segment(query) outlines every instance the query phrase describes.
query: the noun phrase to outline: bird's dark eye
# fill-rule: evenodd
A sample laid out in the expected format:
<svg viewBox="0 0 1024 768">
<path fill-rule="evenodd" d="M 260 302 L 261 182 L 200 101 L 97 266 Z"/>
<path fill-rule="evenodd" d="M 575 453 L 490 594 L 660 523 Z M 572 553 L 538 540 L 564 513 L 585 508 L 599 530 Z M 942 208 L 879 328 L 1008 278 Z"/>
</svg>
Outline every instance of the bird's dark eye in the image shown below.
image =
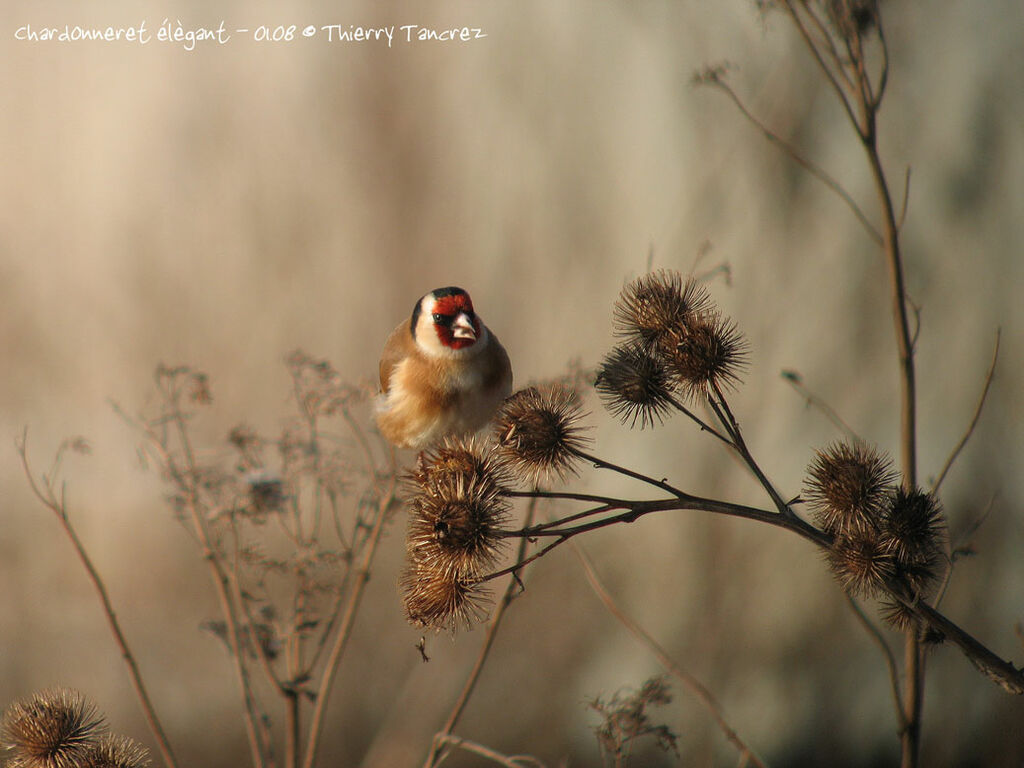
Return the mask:
<svg viewBox="0 0 1024 768">
<path fill-rule="evenodd" d="M 433 313 L 432 316 L 433 322 L 438 325 L 446 326 L 450 325 L 453 321 L 453 317 L 439 313 Z"/>
</svg>

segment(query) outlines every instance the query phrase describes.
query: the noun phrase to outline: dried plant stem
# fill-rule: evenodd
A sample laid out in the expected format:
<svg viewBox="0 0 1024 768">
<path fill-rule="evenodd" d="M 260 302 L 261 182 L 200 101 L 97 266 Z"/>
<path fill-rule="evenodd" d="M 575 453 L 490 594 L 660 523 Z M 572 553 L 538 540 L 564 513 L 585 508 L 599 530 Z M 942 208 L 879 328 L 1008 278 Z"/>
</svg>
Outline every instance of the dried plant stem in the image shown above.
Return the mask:
<svg viewBox="0 0 1024 768">
<path fill-rule="evenodd" d="M 784 371 L 782 376 L 805 400 L 808 406 L 814 407 L 821 411 L 830 422 L 845 433 L 853 440 L 859 442 L 864 442 L 848 423 L 822 398 L 805 386 L 799 374 L 792 371 Z"/>
<path fill-rule="evenodd" d="M 442 747 L 447 746 L 457 747 L 481 756 L 494 763 L 510 768 L 544 768 L 544 763 L 532 756 L 526 755 L 518 755 L 506 756 L 490 748 L 475 742 L 450 734 L 438 734 L 436 738 Z"/>
<path fill-rule="evenodd" d="M 762 486 L 776 507 L 780 515 L 787 518 L 796 518 L 795 514 L 764 473 L 750 452 L 743 438 L 738 422 L 735 418 L 720 387 L 716 383 L 712 386 L 715 397 L 708 398 L 713 410 L 732 439 L 732 445 Z"/>
<path fill-rule="evenodd" d="M 529 542 L 528 537 L 522 537 L 516 557 L 519 569 L 512 571 L 514 578 L 510 579 L 501 599 L 496 606 L 479 652 L 465 683 L 443 726 L 435 735 L 423 768 L 433 768 L 442 761 L 446 744 L 451 744 L 452 734 L 462 714 L 475 687 L 491 649 L 499 627 L 507 609 L 521 588 L 521 580 L 517 573 L 529 560 L 524 558 Z M 539 496 L 530 499 L 524 519 L 524 528 L 529 528 L 533 521 Z"/>
<path fill-rule="evenodd" d="M 147 433 L 164 454 L 165 465 L 181 488 L 187 491 L 186 505 L 192 524 L 192 528 L 208 566 L 225 622 L 227 637 L 243 699 L 245 724 L 254 768 L 266 768 L 265 747 L 261 738 L 258 723 L 260 719 L 257 710 L 258 706 L 253 693 L 239 635 L 239 619 L 231 593 L 229 576 L 223 567 L 209 534 L 198 503 L 199 492 L 196 482 L 198 469 L 188 433 L 185 415 L 180 408 L 180 392 L 173 388 L 169 389 L 160 388 L 171 411 L 165 417 L 175 426 L 185 462 L 184 468 L 179 467 L 160 440 L 147 429 Z"/>
<path fill-rule="evenodd" d="M 882 652 L 887 666 L 897 719 L 901 730 L 905 727 L 904 714 L 902 706 L 902 695 L 900 689 L 900 677 L 895 657 L 887 641 L 880 631 L 870 620 L 861 607 L 848 593 L 844 593 L 849 606 L 860 623 Z"/>
<path fill-rule="evenodd" d="M 952 451 L 932 486 L 932 492 L 937 493 L 947 474 L 973 433 L 979 421 L 995 372 L 999 354 L 1001 331 L 997 330 L 995 343 L 991 362 L 985 377 L 982 391 L 970 423 L 964 434 Z"/>
<path fill-rule="evenodd" d="M 765 764 L 755 752 L 745 743 L 728 723 L 716 698 L 701 682 L 677 664 L 655 640 L 637 623 L 622 610 L 601 582 L 587 554 L 574 541 L 573 548 L 581 563 L 590 586 L 609 612 L 650 652 L 667 671 L 683 683 L 691 693 L 708 711 L 715 720 L 725 737 L 740 753 L 741 759 L 759 768 L 766 768 Z"/>
<path fill-rule="evenodd" d="M 167 768 L 176 768 L 177 764 L 174 754 L 148 693 L 135 658 L 122 631 L 102 578 L 93 564 L 69 519 L 65 505 L 63 489 L 59 498 L 54 489 L 55 476 L 44 476 L 42 487 L 38 484 L 32 473 L 27 456 L 27 427 L 15 443 L 24 471 L 32 491 L 39 501 L 56 515 L 71 543 L 101 601 L 105 617 L 120 652 L 128 668 L 131 681 L 141 704 L 148 725 L 156 740 L 161 757 Z"/>
<path fill-rule="evenodd" d="M 531 539 L 551 537 L 553 541 L 524 559 L 520 558 L 515 564 L 486 575 L 479 580 L 485 581 L 518 572 L 525 566 L 578 535 L 616 524 L 631 523 L 648 514 L 676 510 L 698 510 L 762 522 L 791 531 L 822 549 L 830 549 L 833 537 L 804 522 L 801 518 L 723 501 L 703 498 L 677 491 L 677 497 L 667 499 L 625 501 L 608 497 L 587 496 L 587 501 L 601 502 L 600 506 L 567 517 L 506 532 L 507 536 Z M 1024 672 L 998 657 L 977 640 L 930 606 L 910 600 L 906 595 L 891 593 L 891 597 L 901 602 L 941 636 L 950 638 L 978 668 L 1007 691 L 1024 694 Z M 603 513 L 610 510 L 625 510 L 616 514 L 574 525 L 565 525 L 568 520 L 576 521 L 589 514 Z M 561 494 L 537 491 L 539 498 L 572 498 L 573 494 Z M 653 478 L 647 478 L 648 483 L 658 484 Z M 908 686 L 914 678 L 907 676 Z M 640 475 L 628 470 L 629 476 Z M 523 492 L 515 495 L 526 496 L 531 494 Z M 598 467 L 609 464 L 603 461 Z"/>
<path fill-rule="evenodd" d="M 362 559 L 355 573 L 350 595 L 338 627 L 336 637 L 327 660 L 320 684 L 306 742 L 306 749 L 302 764 L 303 768 L 312 768 L 315 763 L 331 688 L 353 628 L 354 621 L 370 575 L 371 568 L 388 516 L 388 511 L 395 499 L 397 490 L 396 474 L 392 474 L 386 489 L 378 498 L 377 516 L 363 550 Z"/>
<path fill-rule="evenodd" d="M 720 77 L 704 81 L 706 84 L 717 88 L 727 95 L 744 117 L 761 132 L 764 137 L 779 148 L 794 161 L 818 179 L 840 198 L 850 209 L 872 239 L 880 245 L 882 241 L 882 236 L 846 190 L 830 175 L 822 168 L 805 157 L 795 148 L 751 113 L 729 84 L 729 83 Z"/>
</svg>

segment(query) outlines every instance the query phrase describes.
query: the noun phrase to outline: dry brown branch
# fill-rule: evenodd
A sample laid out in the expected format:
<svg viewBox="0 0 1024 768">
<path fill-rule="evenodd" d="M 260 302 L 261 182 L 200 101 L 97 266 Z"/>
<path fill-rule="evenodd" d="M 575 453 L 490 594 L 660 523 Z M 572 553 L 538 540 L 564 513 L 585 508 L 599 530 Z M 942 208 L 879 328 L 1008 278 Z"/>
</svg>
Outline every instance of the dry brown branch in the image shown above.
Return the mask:
<svg viewBox="0 0 1024 768">
<path fill-rule="evenodd" d="M 727 81 L 720 76 L 709 77 L 707 72 L 698 77 L 698 82 L 717 88 L 727 95 L 742 115 L 746 119 L 770 142 L 779 148 L 790 158 L 824 184 L 847 205 L 872 239 L 880 245 L 882 241 L 881 235 L 860 207 L 844 187 L 822 168 L 807 158 L 788 142 L 749 111 L 747 107 Z"/>
<path fill-rule="evenodd" d="M 423 768 L 435 768 L 444 758 L 444 746 L 453 742 L 452 734 L 474 690 L 484 665 L 488 658 L 499 627 L 507 609 L 522 587 L 522 580 L 517 569 L 512 575 L 500 600 L 496 606 L 473 667 L 443 726 L 435 735 Z M 524 519 L 524 528 L 530 528 L 535 515 L 538 497 L 530 499 Z M 529 542 L 529 537 L 522 537 L 520 542 L 516 558 L 517 563 L 525 564 L 525 555 Z"/>
<path fill-rule="evenodd" d="M 370 574 L 370 570 L 391 508 L 397 497 L 397 474 L 393 472 L 383 492 L 378 498 L 376 519 L 363 550 L 363 557 L 354 575 L 355 579 L 328 658 L 320 684 L 306 742 L 306 749 L 302 765 L 306 768 L 312 768 L 315 762 L 332 685 L 352 631 L 353 626 Z"/>
<path fill-rule="evenodd" d="M 971 420 L 965 432 L 950 454 L 938 476 L 932 486 L 933 493 L 938 493 L 940 487 L 952 466 L 972 435 L 979 421 L 996 369 L 1000 345 L 1001 330 L 997 330 L 995 342 L 991 361 L 984 379 L 983 388 Z"/>
<path fill-rule="evenodd" d="M 449 746 L 459 748 L 478 755 L 494 763 L 510 768 L 545 768 L 545 764 L 535 757 L 528 755 L 504 755 L 490 748 L 475 742 L 450 734 L 439 734 L 434 738 L 440 742 L 440 746 Z M 439 765 L 441 761 L 439 761 L 433 765 Z"/>
<path fill-rule="evenodd" d="M 87 553 L 68 516 L 63 487 L 58 495 L 55 489 L 60 461 L 65 448 L 74 446 L 73 442 L 66 442 L 58 451 L 51 471 L 38 482 L 32 472 L 27 455 L 27 427 L 15 442 L 30 489 L 39 501 L 56 515 L 71 543 L 101 601 L 103 612 L 118 648 L 128 668 L 131 681 L 141 704 L 147 723 L 156 740 L 162 758 L 167 768 L 176 768 L 177 763 L 168 739 L 150 698 L 134 655 L 120 626 L 103 580 Z"/>
<path fill-rule="evenodd" d="M 859 604 L 848 593 L 844 593 L 848 604 L 856 617 L 883 654 L 889 674 L 890 682 L 897 717 L 901 730 L 905 725 L 902 704 L 902 694 L 900 688 L 899 670 L 891 648 L 881 632 L 869 618 Z"/>
<path fill-rule="evenodd" d="M 712 693 L 695 677 L 677 664 L 657 642 L 642 627 L 623 611 L 601 582 L 587 554 L 574 541 L 573 548 L 581 563 L 590 586 L 609 612 L 651 653 L 666 670 L 686 686 L 691 693 L 710 713 L 727 739 L 740 753 L 740 759 L 760 768 L 766 768 L 766 764 L 739 736 L 726 719 L 719 703 Z"/>
</svg>

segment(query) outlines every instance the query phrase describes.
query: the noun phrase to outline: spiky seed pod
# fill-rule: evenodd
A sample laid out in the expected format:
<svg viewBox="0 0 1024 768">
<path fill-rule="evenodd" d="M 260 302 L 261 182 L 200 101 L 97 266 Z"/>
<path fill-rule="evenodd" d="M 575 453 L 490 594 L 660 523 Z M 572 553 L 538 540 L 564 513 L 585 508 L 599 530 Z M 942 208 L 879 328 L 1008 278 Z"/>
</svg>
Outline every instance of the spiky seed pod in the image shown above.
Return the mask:
<svg viewBox="0 0 1024 768">
<path fill-rule="evenodd" d="M 908 491 L 898 487 L 890 496 L 884 531 L 885 538 L 896 554 L 898 560 L 918 558 L 922 556 L 929 558 L 941 554 L 942 537 L 945 530 L 943 510 L 936 496 L 918 489 Z"/>
<path fill-rule="evenodd" d="M 870 531 L 857 530 L 837 536 L 827 554 L 828 564 L 842 587 L 853 596 L 874 597 L 884 591 L 894 574 L 894 563 L 892 555 L 883 544 L 879 536 Z"/>
<path fill-rule="evenodd" d="M 129 738 L 117 735 L 108 735 L 101 738 L 98 743 L 89 750 L 84 759 L 76 768 L 146 768 L 151 765 L 147 750 L 136 742 Z"/>
<path fill-rule="evenodd" d="M 834 443 L 816 454 L 808 469 L 808 475 L 804 485 L 804 493 L 816 522 L 823 530 L 832 534 L 843 534 L 859 531 L 876 531 L 880 528 L 887 503 L 897 476 L 892 467 L 891 459 L 873 448 L 858 441 Z"/>
<path fill-rule="evenodd" d="M 599 368 L 595 386 L 608 410 L 631 428 L 639 421 L 641 429 L 662 422 L 673 406 L 673 382 L 663 363 L 637 343 L 614 348 L 605 358 Z"/>
<path fill-rule="evenodd" d="M 902 603 L 896 600 L 886 600 L 882 602 L 880 609 L 880 614 L 883 620 L 896 630 L 904 632 L 910 629 L 917 629 L 920 625 L 920 621 L 913 611 L 908 608 Z"/>
<path fill-rule="evenodd" d="M 511 474 L 498 458 L 494 450 L 471 437 L 460 437 L 448 436 L 441 444 L 419 454 L 415 468 L 405 478 L 412 494 L 423 491 L 432 493 L 445 478 L 463 476 L 467 482 L 473 481 L 492 486 L 495 493 L 511 487 L 514 483 Z"/>
<path fill-rule="evenodd" d="M 699 284 L 690 276 L 684 281 L 679 272 L 671 270 L 660 270 L 642 276 L 632 281 L 624 287 L 614 307 L 613 321 L 616 335 L 641 346 L 649 351 L 659 346 L 664 339 L 683 328 L 691 316 L 702 312 L 710 306 L 710 298 L 705 287 Z"/>
<path fill-rule="evenodd" d="M 457 571 L 432 564 L 411 560 L 407 565 L 401 579 L 404 607 L 407 619 L 413 624 L 438 630 L 456 631 L 460 627 L 470 628 L 485 619 L 491 602 L 491 594 L 481 583 L 461 575 Z"/>
<path fill-rule="evenodd" d="M 34 694 L 29 700 L 16 702 L 7 708 L 0 723 L 0 741 L 9 755 L 8 768 L 78 768 L 91 748 L 97 745 L 106 728 L 103 717 L 92 703 L 78 692 L 66 689 L 55 689 Z"/>
<path fill-rule="evenodd" d="M 465 578 L 474 579 L 495 563 L 505 542 L 500 533 L 507 518 L 509 505 L 498 489 L 489 481 L 459 474 L 440 478 L 411 499 L 410 504 L 412 512 L 409 519 L 406 543 L 410 560 L 436 570 L 449 570 Z"/>
<path fill-rule="evenodd" d="M 536 483 L 554 476 L 562 480 L 576 472 L 575 466 L 579 459 L 577 453 L 587 446 L 580 423 L 584 415 L 580 398 L 574 390 L 562 386 L 543 390 L 531 387 L 518 391 L 505 401 L 494 421 L 494 433 L 496 438 L 498 455 L 514 474 L 523 475 L 531 482 Z"/>
<path fill-rule="evenodd" d="M 739 383 L 741 373 L 747 362 L 748 344 L 734 322 L 724 317 L 717 310 L 709 310 L 692 315 L 683 327 L 666 335 L 659 347 L 659 355 L 684 392 L 691 396 L 703 396 L 715 388 L 730 389 Z"/>
</svg>

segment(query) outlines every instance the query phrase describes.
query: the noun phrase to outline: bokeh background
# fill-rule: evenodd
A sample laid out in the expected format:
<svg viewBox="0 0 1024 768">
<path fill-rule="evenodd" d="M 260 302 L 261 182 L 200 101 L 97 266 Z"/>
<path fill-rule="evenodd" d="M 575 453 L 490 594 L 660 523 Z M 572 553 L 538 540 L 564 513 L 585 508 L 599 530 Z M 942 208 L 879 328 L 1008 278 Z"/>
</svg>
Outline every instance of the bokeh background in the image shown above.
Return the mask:
<svg viewBox="0 0 1024 768">
<path fill-rule="evenodd" d="M 882 259 L 841 201 L 765 142 L 720 94 L 690 86 L 691 74 L 706 63 L 732 62 L 732 81 L 751 109 L 835 176 L 873 214 L 872 185 L 853 135 L 797 38 L 781 17 L 762 17 L 747 0 L 541 2 L 195 2 L 152 0 L 81 4 L 8 0 L 0 13 L 0 346 L 0 480 L 4 489 L 0 533 L 0 704 L 56 683 L 87 691 L 120 731 L 152 744 L 96 598 L 55 521 L 30 497 L 13 444 L 28 426 L 30 457 L 43 470 L 64 436 L 85 434 L 94 451 L 65 467 L 71 514 L 107 585 L 183 764 L 215 768 L 247 764 L 235 682 L 222 644 L 198 626 L 217 611 L 200 556 L 168 512 L 159 480 L 137 464 L 136 438 L 110 406 L 145 407 L 157 363 L 188 363 L 210 374 L 215 399 L 202 427 L 216 437 L 241 420 L 272 432 L 291 413 L 284 356 L 295 347 L 330 360 L 352 381 L 372 377 L 383 339 L 422 293 L 438 285 L 461 284 L 510 352 L 519 383 L 562 374 L 572 359 L 594 366 L 611 345 L 611 305 L 625 280 L 653 267 L 715 270 L 713 294 L 751 340 L 751 366 L 734 403 L 754 453 L 785 494 L 796 495 L 813 450 L 839 435 L 778 376 L 794 369 L 861 434 L 895 453 L 898 428 L 896 360 Z M 1024 658 L 1013 624 L 1024 619 L 1022 436 L 1024 237 L 1024 24 L 1018 0 L 893 2 L 885 3 L 893 78 L 881 116 L 882 148 L 896 190 L 908 164 L 913 170 L 904 240 L 910 293 L 922 310 L 918 350 L 921 474 L 934 477 L 971 418 L 998 329 L 1003 329 L 999 367 L 981 423 L 942 489 L 954 534 L 990 510 L 973 541 L 978 555 L 959 563 L 943 608 L 1004 657 Z M 849 612 L 815 551 L 792 536 L 744 521 L 680 514 L 598 532 L 583 541 L 615 596 L 679 661 L 717 693 L 734 728 L 774 765 L 894 765 L 899 757 L 896 728 L 882 656 Z M 507 753 L 530 752 L 553 764 L 600 765 L 588 700 L 639 685 L 660 668 L 601 607 L 568 549 L 540 560 L 510 614 L 458 733 Z M 421 663 L 395 591 L 403 538 L 401 521 L 387 535 L 360 623 L 335 687 L 322 765 L 417 766 L 468 672 L 483 632 L 430 638 L 431 663 Z M 930 766 L 1019 766 L 1024 760 L 1024 704 L 981 677 L 955 648 L 939 648 L 928 661 L 923 760 Z M 185 27 L 332 24 L 482 27 L 488 38 L 467 43 L 263 43 L 237 36 L 225 45 L 27 43 L 13 39 L 18 26 L 159 24 L 166 18 Z M 719 447 L 680 421 L 634 433 L 609 420 L 592 397 L 595 451 L 701 494 L 765 505 L 754 483 Z M 684 765 L 733 765 L 736 757 L 703 709 L 677 685 L 675 703 L 656 714 L 679 734 Z M 585 474 L 575 485 L 630 492 L 630 486 Z M 640 751 L 637 765 L 673 764 L 668 756 Z M 480 764 L 457 754 L 451 766 Z"/>
</svg>

